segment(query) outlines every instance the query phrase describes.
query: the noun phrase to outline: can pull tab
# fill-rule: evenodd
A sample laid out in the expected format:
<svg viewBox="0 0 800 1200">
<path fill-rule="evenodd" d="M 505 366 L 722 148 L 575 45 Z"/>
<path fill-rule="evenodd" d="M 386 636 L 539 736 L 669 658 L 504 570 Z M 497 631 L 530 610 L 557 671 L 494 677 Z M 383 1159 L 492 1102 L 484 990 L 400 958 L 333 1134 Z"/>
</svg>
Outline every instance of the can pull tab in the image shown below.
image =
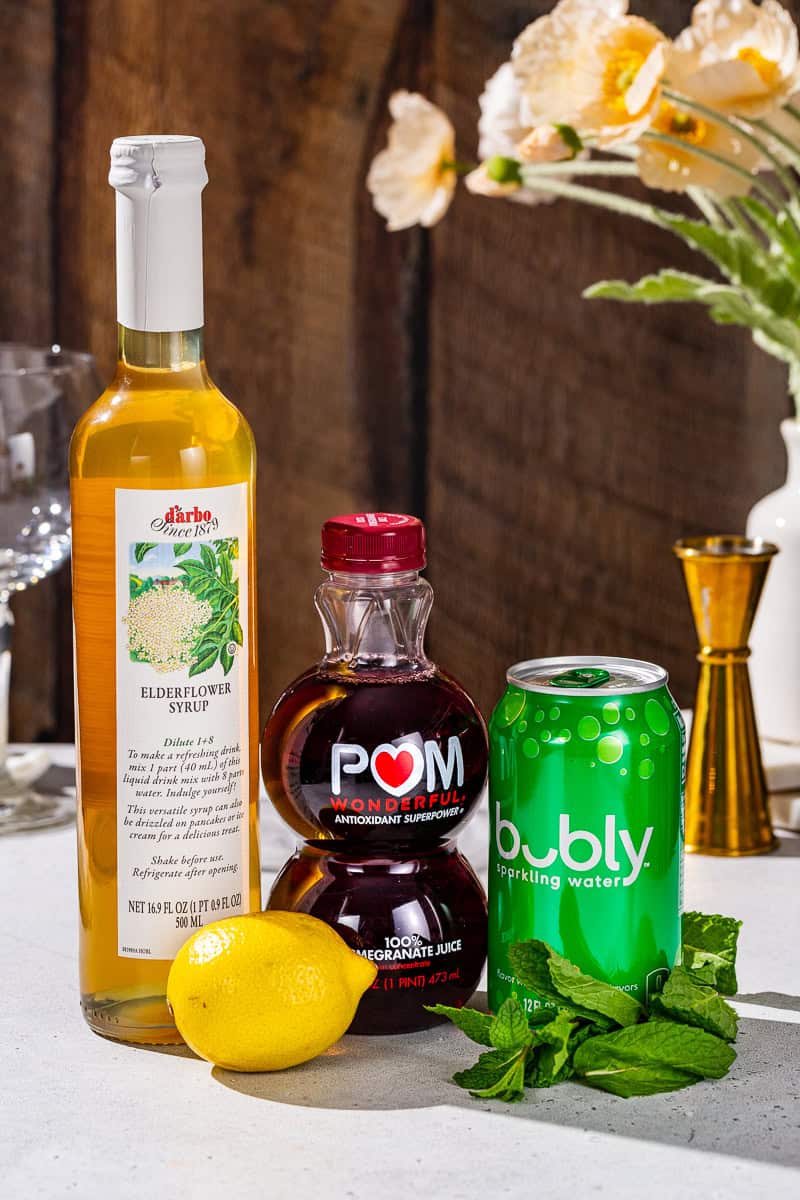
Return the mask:
<svg viewBox="0 0 800 1200">
<path fill-rule="evenodd" d="M 552 678 L 549 682 L 550 686 L 562 688 L 593 688 L 598 687 L 608 682 L 611 674 L 606 670 L 601 668 L 574 668 Z"/>
</svg>

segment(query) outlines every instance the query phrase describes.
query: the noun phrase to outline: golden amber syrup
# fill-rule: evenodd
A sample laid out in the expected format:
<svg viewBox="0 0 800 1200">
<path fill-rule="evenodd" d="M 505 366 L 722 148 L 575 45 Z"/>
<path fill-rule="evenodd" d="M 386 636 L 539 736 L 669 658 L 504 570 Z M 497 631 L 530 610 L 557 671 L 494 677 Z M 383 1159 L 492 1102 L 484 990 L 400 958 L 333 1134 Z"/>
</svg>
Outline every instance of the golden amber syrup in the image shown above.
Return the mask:
<svg viewBox="0 0 800 1200">
<path fill-rule="evenodd" d="M 185 334 L 141 333 L 120 329 L 120 363 L 114 381 L 78 423 L 71 444 L 73 602 L 76 646 L 77 749 L 79 776 L 78 837 L 81 996 L 84 1014 L 93 1031 L 116 1039 L 143 1044 L 181 1043 L 164 996 L 171 961 L 120 957 L 117 952 L 117 876 L 116 747 L 115 488 L 160 489 L 248 484 L 250 504 L 248 560 L 249 788 L 249 910 L 261 908 L 258 838 L 258 698 L 257 685 L 254 520 L 255 453 L 252 432 L 243 416 L 210 381 L 202 358 L 200 330 Z"/>
</svg>

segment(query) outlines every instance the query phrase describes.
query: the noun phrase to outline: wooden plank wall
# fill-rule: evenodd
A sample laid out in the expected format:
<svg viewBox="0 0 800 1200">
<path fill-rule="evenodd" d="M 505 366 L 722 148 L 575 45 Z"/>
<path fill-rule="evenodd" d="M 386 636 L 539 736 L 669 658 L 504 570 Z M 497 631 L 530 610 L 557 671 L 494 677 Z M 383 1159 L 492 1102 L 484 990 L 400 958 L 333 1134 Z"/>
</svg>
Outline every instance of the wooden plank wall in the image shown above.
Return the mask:
<svg viewBox="0 0 800 1200">
<path fill-rule="evenodd" d="M 0 90 L 0 126 L 3 136 L 0 158 L 0 193 L 3 236 L 0 242 L 0 340 L 39 344 L 54 340 L 53 197 L 56 152 L 55 117 L 56 32 L 51 0 L 7 0 L 0 8 L 0 61 L 3 75 Z M 68 729 L 71 723 L 71 698 L 62 704 L 63 691 L 71 692 L 71 637 L 63 642 L 62 608 L 69 612 L 67 580 L 51 579 L 14 602 L 16 659 L 12 693 L 12 733 L 24 738 L 54 733 L 59 717 Z"/>
<path fill-rule="evenodd" d="M 106 376 L 114 355 L 113 197 L 105 182 L 111 137 L 144 129 L 196 132 L 206 139 L 211 183 L 205 194 L 208 351 L 212 373 L 253 423 L 260 451 L 259 518 L 263 709 L 321 647 L 311 596 L 317 581 L 318 526 L 327 515 L 361 506 L 412 509 L 428 520 L 432 579 L 437 591 L 430 648 L 488 707 L 500 691 L 504 666 L 520 657 L 573 651 L 639 654 L 669 666 L 681 701 L 689 700 L 694 679 L 692 631 L 670 541 L 692 531 L 741 529 L 751 502 L 780 481 L 784 463 L 775 425 L 788 409 L 783 373 L 739 332 L 716 330 L 689 307 L 646 311 L 581 301 L 581 288 L 607 275 L 633 278 L 664 263 L 691 264 L 691 253 L 651 229 L 564 203 L 529 208 L 462 195 L 436 231 L 387 235 L 362 186 L 369 160 L 386 135 L 385 101 L 396 86 L 423 89 L 446 108 L 456 124 L 462 158 L 474 155 L 478 94 L 519 30 L 551 4 L 516 0 L 242 0 L 175 0 L 168 6 L 133 0 L 6 0 L 0 25 L 0 47 L 9 66 L 0 98 L 6 141 L 0 163 L 6 234 L 0 244 L 0 339 L 48 341 L 93 350 Z M 72 716 L 68 596 L 65 574 L 19 598 L 12 730 L 17 738 L 70 737 Z M 676 33 L 691 9 L 685 0 L 641 0 L 636 10 Z"/>
</svg>

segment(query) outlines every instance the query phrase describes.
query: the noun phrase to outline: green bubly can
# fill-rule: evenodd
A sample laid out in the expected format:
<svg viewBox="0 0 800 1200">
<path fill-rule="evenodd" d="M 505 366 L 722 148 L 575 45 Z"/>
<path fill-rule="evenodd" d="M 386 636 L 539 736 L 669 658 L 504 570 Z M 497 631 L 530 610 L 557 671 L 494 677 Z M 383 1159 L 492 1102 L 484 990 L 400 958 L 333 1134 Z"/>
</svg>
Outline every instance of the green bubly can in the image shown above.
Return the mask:
<svg viewBox="0 0 800 1200">
<path fill-rule="evenodd" d="M 586 972 L 628 992 L 642 1002 L 661 988 L 668 972 L 679 960 L 683 869 L 683 803 L 685 730 L 680 712 L 667 687 L 667 672 L 654 664 L 630 659 L 592 657 L 539 659 L 514 665 L 507 673 L 508 687 L 490 718 L 490 826 L 488 997 L 492 1011 L 514 994 L 529 1013 L 546 1006 L 514 977 L 507 954 L 512 943 L 538 937 Z"/>
</svg>

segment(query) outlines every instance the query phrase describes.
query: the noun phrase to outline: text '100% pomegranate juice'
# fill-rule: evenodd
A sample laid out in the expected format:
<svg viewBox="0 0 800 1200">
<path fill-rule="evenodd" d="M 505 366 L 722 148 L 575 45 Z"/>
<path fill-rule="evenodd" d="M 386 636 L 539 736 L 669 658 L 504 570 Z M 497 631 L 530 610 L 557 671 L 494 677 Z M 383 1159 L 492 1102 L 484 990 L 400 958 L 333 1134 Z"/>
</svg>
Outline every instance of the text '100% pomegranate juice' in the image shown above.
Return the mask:
<svg viewBox="0 0 800 1200">
<path fill-rule="evenodd" d="M 326 652 L 322 660 L 297 678 L 279 698 L 263 732 L 262 763 L 266 789 L 279 814 L 306 841 L 306 849 L 288 863 L 273 890 L 269 907 L 307 912 L 329 922 L 354 949 L 375 961 L 380 971 L 373 987 L 364 997 L 350 1032 L 409 1032 L 437 1023 L 424 1004 L 463 1005 L 477 986 L 486 953 L 486 902 L 480 883 L 450 840 L 478 803 L 485 785 L 488 753 L 486 728 L 480 712 L 462 687 L 427 658 L 423 643 L 434 592 L 419 573 L 426 561 L 424 527 L 416 517 L 370 512 L 333 518 L 322 529 L 322 565 L 327 574 L 314 599 L 325 630 Z"/>
</svg>

